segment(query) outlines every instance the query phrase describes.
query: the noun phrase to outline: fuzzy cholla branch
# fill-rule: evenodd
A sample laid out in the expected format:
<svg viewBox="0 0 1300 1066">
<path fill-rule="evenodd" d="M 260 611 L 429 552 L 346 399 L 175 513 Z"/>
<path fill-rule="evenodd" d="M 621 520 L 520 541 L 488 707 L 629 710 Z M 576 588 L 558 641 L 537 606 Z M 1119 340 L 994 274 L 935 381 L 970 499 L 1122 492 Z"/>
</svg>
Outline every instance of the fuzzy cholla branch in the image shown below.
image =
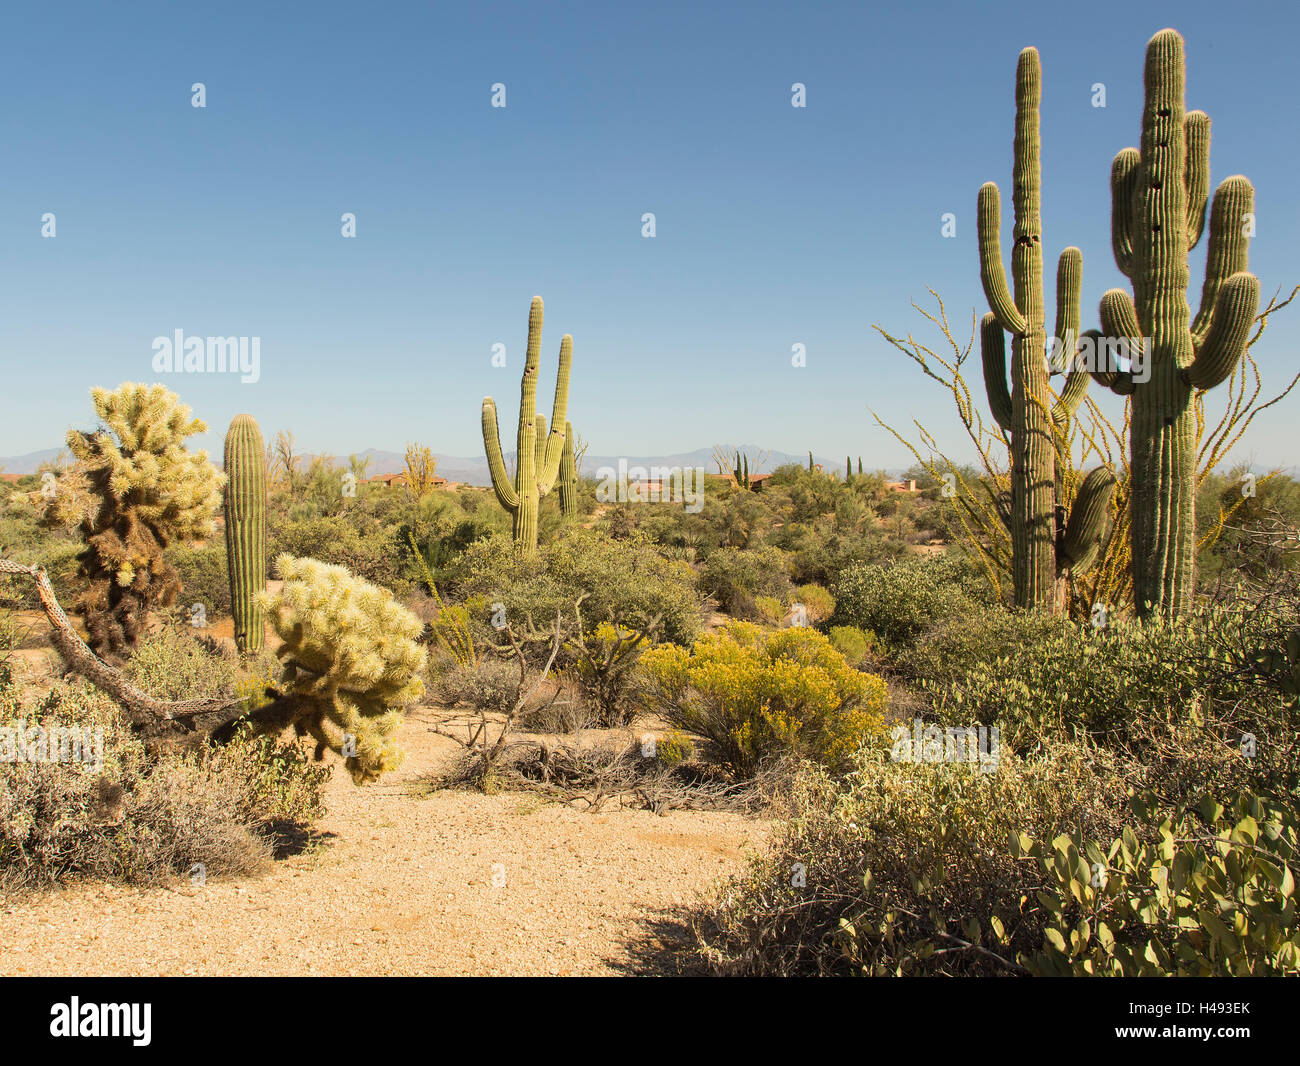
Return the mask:
<svg viewBox="0 0 1300 1066">
<path fill-rule="evenodd" d="M 299 732 L 316 738 L 318 758 L 327 748 L 344 757 L 355 783 L 371 781 L 400 764 L 402 756 L 394 737 L 401 720 L 401 709 L 422 696 L 426 651 L 419 641 L 424 626 L 417 617 L 394 600 L 391 593 L 354 576 L 345 568 L 283 554 L 275 563 L 284 583 L 280 593 L 261 597 L 270 622 L 284 643 L 277 653 L 285 666 L 281 688 L 296 698 L 302 710 L 293 723 Z"/>
<path fill-rule="evenodd" d="M 184 440 L 207 430 L 206 423 L 192 416 L 191 408 L 163 386 L 126 383 L 111 391 L 99 387 L 91 390 L 93 405 L 108 432 L 69 431 L 67 443 L 78 464 L 92 477 L 102 471 L 109 491 L 119 506 L 131 506 L 140 520 L 154 528 L 168 541 L 175 539 L 201 539 L 211 534 L 213 514 L 220 503 L 223 477 L 208 461 L 207 451 L 188 452 Z"/>
<path fill-rule="evenodd" d="M 220 504 L 224 477 L 212 466 L 205 451 L 188 452 L 185 439 L 208 428 L 165 386 L 126 383 L 111 391 L 100 388 L 92 389 L 93 405 L 103 427 L 89 432 L 71 430 L 66 439 L 76 463 L 56 484 L 55 492 L 46 504 L 44 518 L 49 523 L 76 527 L 87 544 L 78 561 L 90 585 L 75 606 L 85 619 L 92 646 L 100 654 L 119 655 L 131 650 L 142 632 L 150 610 L 170 604 L 180 585 L 161 553 L 172 542 L 206 538 L 212 533 L 214 513 Z"/>
</svg>

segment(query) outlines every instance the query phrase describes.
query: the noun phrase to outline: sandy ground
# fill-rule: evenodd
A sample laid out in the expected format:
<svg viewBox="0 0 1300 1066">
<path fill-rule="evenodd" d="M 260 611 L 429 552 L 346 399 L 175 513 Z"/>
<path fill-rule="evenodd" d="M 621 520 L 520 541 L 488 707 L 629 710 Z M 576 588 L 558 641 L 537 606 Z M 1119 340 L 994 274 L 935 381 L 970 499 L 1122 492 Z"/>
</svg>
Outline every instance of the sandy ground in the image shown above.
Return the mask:
<svg viewBox="0 0 1300 1066">
<path fill-rule="evenodd" d="M 422 707 L 408 717 L 401 733 L 408 760 L 378 785 L 357 788 L 338 767 L 327 786 L 328 814 L 314 827 L 319 839 L 298 854 L 278 861 L 263 877 L 143 890 L 88 883 L 20 903 L 0 905 L 0 975 L 602 975 L 674 972 L 670 949 L 685 942 L 680 912 L 721 876 L 741 868 L 744 851 L 762 847 L 770 824 L 728 813 L 673 811 L 664 816 L 628 809 L 592 814 L 516 792 L 491 795 L 451 790 L 431 791 L 423 784 L 460 751 L 454 743 L 429 731 L 438 712 Z"/>
</svg>

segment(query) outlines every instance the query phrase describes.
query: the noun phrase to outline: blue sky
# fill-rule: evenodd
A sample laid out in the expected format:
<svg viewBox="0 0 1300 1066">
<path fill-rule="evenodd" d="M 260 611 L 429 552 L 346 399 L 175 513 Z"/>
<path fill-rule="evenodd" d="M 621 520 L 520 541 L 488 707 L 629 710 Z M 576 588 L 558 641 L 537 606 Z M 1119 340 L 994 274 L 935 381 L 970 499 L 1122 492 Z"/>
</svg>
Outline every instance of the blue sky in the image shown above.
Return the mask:
<svg viewBox="0 0 1300 1066">
<path fill-rule="evenodd" d="M 949 401 L 870 329 L 923 330 L 908 301 L 937 288 L 962 332 L 984 303 L 978 279 L 974 203 L 981 182 L 998 181 L 1009 221 L 1014 68 L 1020 48 L 1036 44 L 1044 62 L 1044 241 L 1049 284 L 1062 246 L 1083 248 L 1085 324 L 1093 324 L 1100 293 L 1121 281 L 1110 254 L 1108 173 L 1113 154 L 1138 138 L 1143 48 L 1151 33 L 1172 24 L 1188 38 L 1188 103 L 1213 118 L 1212 181 L 1245 172 L 1256 185 L 1259 228 L 1250 254 L 1265 294 L 1300 283 L 1295 45 L 1300 13 L 1293 5 L 1126 2 L 1078 4 L 332 4 L 6 4 L 0 27 L 0 349 L 6 386 L 0 401 L 0 456 L 56 446 L 69 426 L 90 424 L 89 386 L 152 379 L 152 338 L 173 333 L 261 337 L 261 381 L 178 374 L 167 381 L 214 429 L 201 443 L 216 452 L 229 417 L 247 410 L 269 435 L 289 427 L 307 451 L 399 450 L 411 439 L 450 455 L 480 454 L 479 407 L 484 394 L 496 396 L 511 446 L 529 297 L 546 298 L 542 388 L 547 412 L 561 334 L 575 335 L 571 417 L 596 454 L 656 454 L 739 440 L 796 453 L 862 456 L 868 467 L 905 466 L 910 457 L 870 419 L 870 407 L 903 424 L 916 416 L 954 445 L 960 439 Z M 1262 464 L 1296 464 L 1297 395 L 1257 421 L 1241 454 Z M 1299 370 L 1300 308 L 1278 317 L 1257 352 L 1270 383 Z M 808 108 L 791 108 L 791 83 L 806 83 Z M 957 238 L 940 237 L 942 213 L 957 214 Z M 340 237 L 342 213 L 356 213 L 357 238 Z M 489 106 L 494 82 L 506 84 L 507 108 Z M 191 107 L 192 83 L 206 84 L 207 108 Z M 1106 83 L 1107 108 L 1091 107 L 1093 83 Z M 656 214 L 656 238 L 641 237 L 642 213 Z M 1203 246 L 1192 261 L 1194 299 L 1199 297 Z M 56 214 L 57 237 L 41 237 L 43 213 Z M 507 345 L 507 368 L 490 365 L 496 342 Z M 807 367 L 790 366 L 794 343 L 806 345 Z"/>
</svg>

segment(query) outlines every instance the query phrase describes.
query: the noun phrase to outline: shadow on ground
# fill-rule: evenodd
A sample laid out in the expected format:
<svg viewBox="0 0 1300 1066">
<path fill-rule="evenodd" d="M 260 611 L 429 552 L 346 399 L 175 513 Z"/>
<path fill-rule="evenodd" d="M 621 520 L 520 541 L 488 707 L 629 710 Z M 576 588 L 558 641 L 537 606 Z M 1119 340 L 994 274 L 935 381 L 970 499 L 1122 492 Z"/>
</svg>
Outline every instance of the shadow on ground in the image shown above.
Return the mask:
<svg viewBox="0 0 1300 1066">
<path fill-rule="evenodd" d="M 655 911 L 631 936 L 621 943 L 626 956 L 610 957 L 603 960 L 611 969 L 624 976 L 709 976 L 709 971 L 703 961 L 692 953 L 697 943 L 690 926 L 691 912 L 685 908 Z"/>
</svg>

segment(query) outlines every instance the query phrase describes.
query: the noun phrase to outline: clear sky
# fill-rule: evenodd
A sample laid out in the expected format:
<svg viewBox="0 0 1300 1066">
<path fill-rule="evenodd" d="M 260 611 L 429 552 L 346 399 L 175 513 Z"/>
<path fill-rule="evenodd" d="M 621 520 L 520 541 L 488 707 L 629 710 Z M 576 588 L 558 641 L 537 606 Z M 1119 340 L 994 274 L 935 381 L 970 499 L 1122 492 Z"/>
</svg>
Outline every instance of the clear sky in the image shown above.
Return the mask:
<svg viewBox="0 0 1300 1066">
<path fill-rule="evenodd" d="M 152 379 L 153 339 L 173 334 L 260 337 L 261 380 L 189 374 L 167 380 L 214 429 L 201 443 L 215 451 L 233 414 L 251 412 L 268 435 L 289 427 L 307 451 L 399 450 L 411 439 L 450 455 L 480 454 L 479 407 L 484 394 L 496 395 L 511 448 L 529 298 L 547 300 L 541 390 L 547 412 L 561 334 L 575 335 L 570 415 L 595 454 L 661 454 L 735 440 L 796 453 L 862 456 L 868 468 L 907 465 L 907 453 L 870 420 L 872 406 L 901 424 L 916 416 L 954 444 L 959 430 L 946 397 L 871 331 L 877 321 L 896 332 L 924 327 L 908 303 L 939 289 L 962 333 L 985 306 L 977 275 L 975 194 L 985 179 L 1001 184 L 1009 233 L 1015 62 L 1022 46 L 1036 44 L 1043 58 L 1044 246 L 1049 286 L 1061 247 L 1083 248 L 1085 325 L 1095 325 L 1097 298 L 1121 280 L 1110 253 L 1108 172 L 1113 154 L 1138 138 L 1143 50 L 1151 33 L 1172 24 L 1188 39 L 1188 102 L 1213 118 L 1212 181 L 1243 172 L 1256 184 L 1258 229 L 1250 257 L 1265 294 L 1300 283 L 1296 4 L 1152 3 L 512 3 L 488 3 L 6 3 L 0 23 L 0 456 L 58 445 L 70 424 L 90 425 L 89 386 Z M 1265 464 L 1299 463 L 1300 394 L 1257 421 L 1243 456 Z M 1271 383 L 1300 370 L 1300 307 L 1278 317 L 1256 352 Z M 1198 298 L 1204 246 L 1193 255 L 1193 303 Z M 807 85 L 807 108 L 791 107 L 792 83 Z M 341 237 L 342 213 L 356 214 L 356 238 Z M 505 83 L 507 107 L 491 107 L 492 84 Z M 956 214 L 957 237 L 941 237 L 943 213 Z M 807 366 L 791 367 L 791 345 L 806 345 Z M 191 107 L 193 83 L 205 83 L 206 108 Z M 506 344 L 507 368 L 492 367 L 493 344 Z M 643 213 L 656 214 L 656 237 L 642 237 Z M 1095 82 L 1106 84 L 1106 108 L 1091 106 Z M 44 213 L 55 213 L 56 237 L 41 237 Z"/>
</svg>

